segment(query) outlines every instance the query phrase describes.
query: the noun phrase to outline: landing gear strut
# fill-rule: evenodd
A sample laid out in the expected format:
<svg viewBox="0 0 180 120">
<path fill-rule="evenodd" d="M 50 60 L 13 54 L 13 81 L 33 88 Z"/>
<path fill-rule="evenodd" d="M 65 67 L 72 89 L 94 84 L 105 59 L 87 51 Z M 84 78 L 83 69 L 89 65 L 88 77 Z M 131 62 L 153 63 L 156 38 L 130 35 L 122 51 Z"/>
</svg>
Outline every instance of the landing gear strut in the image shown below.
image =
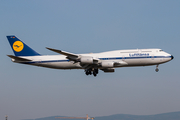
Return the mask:
<svg viewBox="0 0 180 120">
<path fill-rule="evenodd" d="M 92 75 L 97 76 L 98 72 L 98 69 L 97 68 L 93 68 L 93 70 L 91 67 L 90 69 L 86 69 L 85 72 L 86 75 L 91 75 L 94 74 Z"/>
<path fill-rule="evenodd" d="M 158 66 L 160 65 L 157 65 L 155 71 L 158 72 L 159 71 Z"/>
</svg>

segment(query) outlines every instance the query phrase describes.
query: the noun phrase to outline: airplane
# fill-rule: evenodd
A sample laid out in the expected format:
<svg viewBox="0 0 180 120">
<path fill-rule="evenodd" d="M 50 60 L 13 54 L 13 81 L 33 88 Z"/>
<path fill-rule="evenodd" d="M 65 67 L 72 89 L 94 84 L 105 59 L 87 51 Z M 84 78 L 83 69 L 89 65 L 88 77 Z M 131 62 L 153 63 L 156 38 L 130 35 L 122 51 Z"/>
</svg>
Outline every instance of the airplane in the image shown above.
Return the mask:
<svg viewBox="0 0 180 120">
<path fill-rule="evenodd" d="M 30 65 L 38 66 L 57 69 L 84 69 L 86 75 L 92 75 L 97 76 L 97 75 L 100 69 L 101 70 L 105 72 L 115 72 L 115 68 L 122 67 L 126 67 L 145 66 L 156 65 L 156 67 L 155 71 L 158 72 L 159 70 L 158 68 L 159 64 L 165 63 L 172 60 L 174 57 L 170 54 L 165 52 L 161 49 L 140 49 L 120 50 L 110 51 L 98 53 L 80 54 L 76 54 L 60 50 L 47 47 L 46 46 L 47 49 L 60 54 L 62 55 L 42 55 L 38 53 L 31 48 L 22 41 L 12 34 L 11 36 L 7 36 L 7 38 L 13 51 L 15 55 L 6 55 L 11 58 L 12 62 Z"/>
</svg>

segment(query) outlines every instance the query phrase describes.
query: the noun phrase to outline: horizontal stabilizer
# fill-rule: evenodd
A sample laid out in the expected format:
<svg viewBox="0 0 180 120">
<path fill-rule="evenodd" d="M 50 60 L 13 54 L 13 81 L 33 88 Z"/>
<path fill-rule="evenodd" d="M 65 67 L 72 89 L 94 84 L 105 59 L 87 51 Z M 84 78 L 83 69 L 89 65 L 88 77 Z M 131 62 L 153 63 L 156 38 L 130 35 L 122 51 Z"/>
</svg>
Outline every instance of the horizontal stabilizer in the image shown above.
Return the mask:
<svg viewBox="0 0 180 120">
<path fill-rule="evenodd" d="M 13 59 L 15 59 L 15 61 L 33 61 L 28 59 L 27 59 L 15 56 L 11 55 L 6 55 L 9 57 Z"/>
<path fill-rule="evenodd" d="M 66 56 L 72 58 L 78 58 L 78 55 L 71 53 L 59 50 L 46 47 L 46 49 L 49 49 L 50 50 L 58 53 Z"/>
</svg>

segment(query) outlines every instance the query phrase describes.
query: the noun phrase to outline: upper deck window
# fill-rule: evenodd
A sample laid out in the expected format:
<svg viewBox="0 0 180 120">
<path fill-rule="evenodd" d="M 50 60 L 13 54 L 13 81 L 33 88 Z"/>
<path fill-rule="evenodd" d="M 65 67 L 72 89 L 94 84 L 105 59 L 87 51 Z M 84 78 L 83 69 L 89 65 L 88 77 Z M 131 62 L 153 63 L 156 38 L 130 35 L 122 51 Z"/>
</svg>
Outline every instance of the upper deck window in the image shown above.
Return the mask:
<svg viewBox="0 0 180 120">
<path fill-rule="evenodd" d="M 164 50 L 159 50 L 159 52 L 162 52 Z"/>
<path fill-rule="evenodd" d="M 141 51 L 144 52 L 153 52 L 151 51 Z"/>
<path fill-rule="evenodd" d="M 119 52 L 122 53 L 138 53 L 138 51 L 128 51 L 126 52 Z"/>
</svg>

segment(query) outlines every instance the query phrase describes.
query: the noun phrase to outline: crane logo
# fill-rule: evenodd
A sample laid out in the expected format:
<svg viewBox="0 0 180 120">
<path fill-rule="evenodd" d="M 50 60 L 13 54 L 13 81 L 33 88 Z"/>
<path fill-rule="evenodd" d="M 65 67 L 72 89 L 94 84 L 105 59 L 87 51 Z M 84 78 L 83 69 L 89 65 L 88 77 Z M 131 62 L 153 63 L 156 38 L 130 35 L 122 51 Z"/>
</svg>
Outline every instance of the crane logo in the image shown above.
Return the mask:
<svg viewBox="0 0 180 120">
<path fill-rule="evenodd" d="M 17 52 L 21 52 L 23 50 L 24 46 L 24 44 L 20 41 L 15 41 L 13 45 L 13 50 Z"/>
</svg>

